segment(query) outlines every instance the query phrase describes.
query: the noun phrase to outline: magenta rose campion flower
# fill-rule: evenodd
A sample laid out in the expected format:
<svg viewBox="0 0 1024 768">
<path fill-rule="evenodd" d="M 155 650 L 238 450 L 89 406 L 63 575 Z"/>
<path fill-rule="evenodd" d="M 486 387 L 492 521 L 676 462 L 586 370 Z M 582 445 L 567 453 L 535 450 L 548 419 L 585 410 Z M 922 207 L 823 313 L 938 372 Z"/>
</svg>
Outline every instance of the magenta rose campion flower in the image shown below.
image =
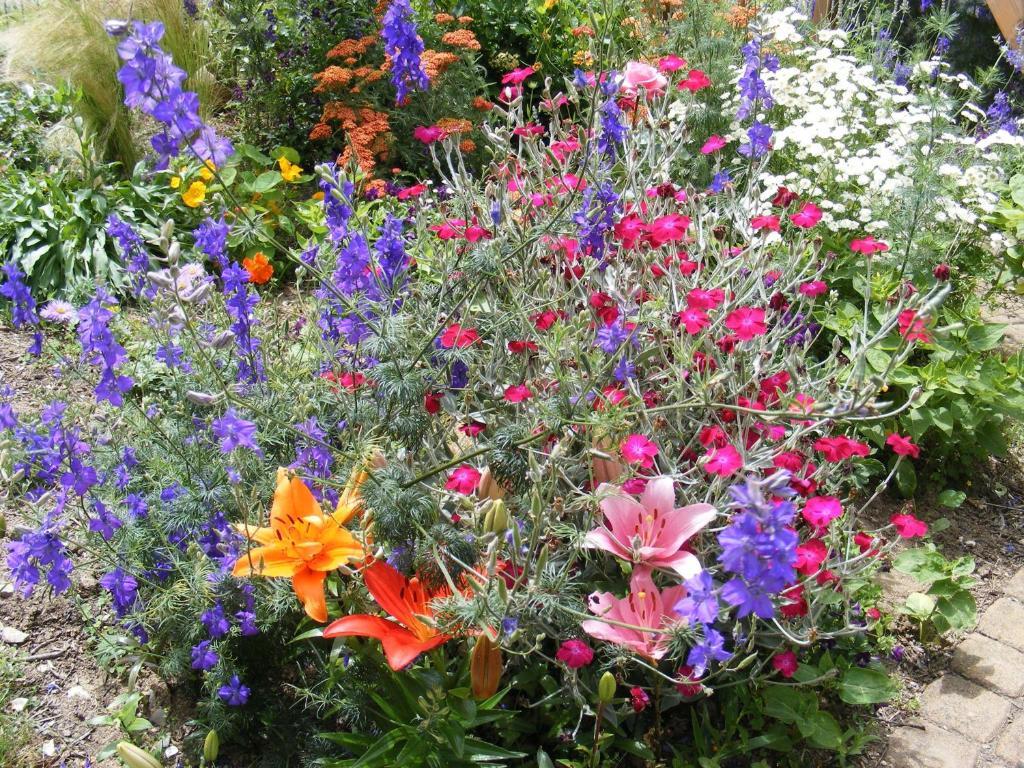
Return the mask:
<svg viewBox="0 0 1024 768">
<path fill-rule="evenodd" d="M 703 503 L 676 508 L 673 481 L 667 477 L 656 477 L 648 482 L 639 500 L 624 494 L 620 489 L 602 485 L 597 491 L 612 492 L 601 501 L 600 507 L 604 517 L 604 525 L 589 532 L 585 539 L 585 547 L 603 550 L 637 565 L 673 571 L 686 579 L 701 573 L 701 566 L 695 555 L 683 549 L 684 545 L 716 517 L 717 512 L 711 505 Z"/>
<path fill-rule="evenodd" d="M 576 639 L 571 639 L 563 642 L 556 653 L 556 659 L 564 663 L 571 669 L 578 669 L 587 666 L 592 662 L 594 655 L 593 649 L 583 641 Z"/>
<path fill-rule="evenodd" d="M 623 71 L 623 82 L 621 90 L 624 95 L 632 97 L 641 89 L 645 92 L 648 98 L 664 94 L 668 81 L 666 77 L 656 68 L 648 64 L 640 62 L 628 62 Z"/>
</svg>

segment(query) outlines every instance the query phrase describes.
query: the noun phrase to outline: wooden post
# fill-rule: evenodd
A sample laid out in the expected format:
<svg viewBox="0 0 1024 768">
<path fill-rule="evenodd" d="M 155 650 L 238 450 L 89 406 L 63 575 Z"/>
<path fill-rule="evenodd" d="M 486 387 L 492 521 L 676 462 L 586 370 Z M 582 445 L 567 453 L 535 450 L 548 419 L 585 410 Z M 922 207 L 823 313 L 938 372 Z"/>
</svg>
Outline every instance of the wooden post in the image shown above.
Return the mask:
<svg viewBox="0 0 1024 768">
<path fill-rule="evenodd" d="M 814 0 L 814 3 L 812 15 L 812 21 L 816 24 L 822 23 L 828 20 L 831 3 L 831 0 Z"/>
<path fill-rule="evenodd" d="M 1002 35 L 1012 48 L 1016 48 L 1018 27 L 1024 19 L 1024 0 L 987 0 L 988 7 L 996 21 Z"/>
</svg>

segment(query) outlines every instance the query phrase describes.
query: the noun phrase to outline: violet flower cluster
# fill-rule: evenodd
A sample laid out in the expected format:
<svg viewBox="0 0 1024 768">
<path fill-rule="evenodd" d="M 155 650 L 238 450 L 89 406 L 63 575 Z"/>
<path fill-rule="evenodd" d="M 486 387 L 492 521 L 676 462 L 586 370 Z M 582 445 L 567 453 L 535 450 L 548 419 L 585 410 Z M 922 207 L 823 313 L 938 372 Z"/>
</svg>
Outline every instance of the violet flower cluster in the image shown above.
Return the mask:
<svg viewBox="0 0 1024 768">
<path fill-rule="evenodd" d="M 151 145 L 157 156 L 156 168 L 163 169 L 187 146 L 200 158 L 217 166 L 221 166 L 234 151 L 229 140 L 218 135 L 212 127 L 204 123 L 199 114 L 199 99 L 196 93 L 182 88 L 187 75 L 159 45 L 166 29 L 161 22 L 146 23 L 135 21 L 130 24 L 123 22 L 108 22 L 107 29 L 112 36 L 121 38 L 117 45 L 118 56 L 124 63 L 117 75 L 125 90 L 125 106 L 138 109 L 164 126 L 151 140 Z"/>
<path fill-rule="evenodd" d="M 401 105 L 406 101 L 411 91 L 428 91 L 430 83 L 421 61 L 424 48 L 424 44 L 418 33 L 413 10 L 408 0 L 392 0 L 383 18 L 381 32 L 385 45 L 385 51 L 391 60 L 391 81 L 396 90 L 396 102 Z"/>
</svg>

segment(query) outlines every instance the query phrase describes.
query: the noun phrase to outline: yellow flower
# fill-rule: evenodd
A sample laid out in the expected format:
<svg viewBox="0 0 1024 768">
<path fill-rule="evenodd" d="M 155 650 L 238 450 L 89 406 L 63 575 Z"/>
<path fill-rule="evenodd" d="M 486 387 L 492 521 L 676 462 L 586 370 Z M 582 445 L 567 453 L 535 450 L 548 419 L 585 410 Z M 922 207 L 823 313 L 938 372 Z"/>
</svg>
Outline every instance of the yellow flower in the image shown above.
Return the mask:
<svg viewBox="0 0 1024 768">
<path fill-rule="evenodd" d="M 283 179 L 288 182 L 293 182 L 297 180 L 298 176 L 302 173 L 303 169 L 296 164 L 291 163 L 286 157 L 283 156 L 278 159 L 278 165 Z"/>
<path fill-rule="evenodd" d="M 169 184 L 172 189 L 179 189 L 182 180 L 180 176 L 176 175 L 171 177 Z"/>
<path fill-rule="evenodd" d="M 207 182 L 214 178 L 214 172 L 216 171 L 216 167 L 211 160 L 206 160 L 203 167 L 199 168 L 199 174 L 203 181 Z"/>
<path fill-rule="evenodd" d="M 543 4 L 542 8 L 545 12 L 550 10 L 556 6 L 559 0 L 546 0 Z"/>
<path fill-rule="evenodd" d="M 195 208 L 200 206 L 205 199 L 207 188 L 205 184 L 201 181 L 194 181 L 182 195 L 183 202 L 189 207 Z"/>
</svg>

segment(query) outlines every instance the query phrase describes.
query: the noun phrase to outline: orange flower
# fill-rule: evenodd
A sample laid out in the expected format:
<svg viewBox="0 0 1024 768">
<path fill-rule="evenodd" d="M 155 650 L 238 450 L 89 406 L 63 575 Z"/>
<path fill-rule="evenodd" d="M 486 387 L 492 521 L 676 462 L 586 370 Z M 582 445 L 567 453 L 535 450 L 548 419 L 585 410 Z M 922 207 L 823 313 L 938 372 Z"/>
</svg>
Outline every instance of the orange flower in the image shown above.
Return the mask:
<svg viewBox="0 0 1024 768">
<path fill-rule="evenodd" d="M 294 590 L 309 617 L 319 622 L 326 622 L 327 616 L 324 583 L 327 573 L 347 563 L 360 560 L 364 557 L 363 547 L 343 525 L 361 510 L 361 499 L 358 494 L 359 476 L 354 476 L 345 490 L 333 515 L 324 515 L 316 499 L 302 480 L 279 467 L 269 526 L 250 530 L 245 524 L 239 526 L 240 533 L 262 545 L 252 549 L 235 563 L 233 576 L 291 577 Z"/>
<path fill-rule="evenodd" d="M 472 31 L 467 29 L 459 29 L 444 33 L 440 41 L 446 45 L 473 51 L 480 51 L 481 45 Z"/>
<path fill-rule="evenodd" d="M 434 618 L 429 602 L 437 597 L 448 595 L 447 589 L 427 591 L 416 577 L 408 579 L 384 561 L 375 561 L 362 571 L 365 585 L 373 598 L 392 618 L 361 614 L 346 616 L 331 623 L 322 634 L 327 638 L 350 636 L 373 638 L 380 641 L 389 665 L 395 671 L 401 670 L 412 662 L 422 653 L 447 642 L 450 638 L 418 617 Z"/>
<path fill-rule="evenodd" d="M 434 17 L 434 21 L 438 24 L 442 24 L 440 25 L 451 23 L 455 21 L 455 17 L 450 14 L 446 13 L 437 13 Z"/>
<path fill-rule="evenodd" d="M 479 111 L 490 111 L 494 106 L 492 102 L 483 97 L 478 95 L 472 101 L 472 107 Z"/>
<path fill-rule="evenodd" d="M 324 123 L 318 123 L 310 130 L 308 138 L 312 141 L 322 141 L 331 138 L 333 135 L 333 131 L 330 126 Z"/>
<path fill-rule="evenodd" d="M 428 49 L 422 54 L 421 59 L 422 66 L 430 81 L 434 81 L 438 77 L 446 72 L 449 67 L 460 60 L 458 55 L 450 52 L 440 52 Z"/>
<path fill-rule="evenodd" d="M 463 139 L 459 144 L 459 148 L 462 153 L 468 154 L 474 152 L 477 148 L 475 143 L 470 139 Z"/>
<path fill-rule="evenodd" d="M 253 256 L 243 259 L 242 265 L 249 274 L 249 278 L 250 282 L 259 285 L 264 284 L 270 280 L 273 274 L 273 267 L 270 263 L 265 254 L 261 252 L 256 252 Z"/>
</svg>

